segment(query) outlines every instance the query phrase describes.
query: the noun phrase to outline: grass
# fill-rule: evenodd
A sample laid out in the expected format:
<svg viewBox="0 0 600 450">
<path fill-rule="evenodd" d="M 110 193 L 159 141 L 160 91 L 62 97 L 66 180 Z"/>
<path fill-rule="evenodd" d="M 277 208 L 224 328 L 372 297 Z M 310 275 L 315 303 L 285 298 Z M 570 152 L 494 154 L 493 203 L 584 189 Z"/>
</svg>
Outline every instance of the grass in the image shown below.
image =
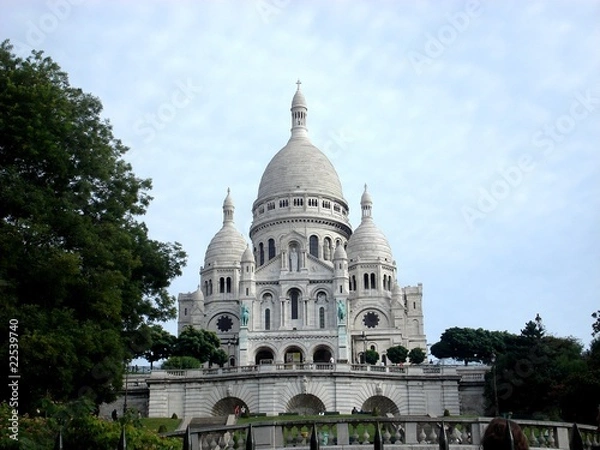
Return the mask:
<svg viewBox="0 0 600 450">
<path fill-rule="evenodd" d="M 149 430 L 157 433 L 159 429 L 163 424 L 166 428 L 165 432 L 171 432 L 176 430 L 180 423 L 182 419 L 162 418 L 142 418 L 141 421 L 143 426 Z"/>
</svg>

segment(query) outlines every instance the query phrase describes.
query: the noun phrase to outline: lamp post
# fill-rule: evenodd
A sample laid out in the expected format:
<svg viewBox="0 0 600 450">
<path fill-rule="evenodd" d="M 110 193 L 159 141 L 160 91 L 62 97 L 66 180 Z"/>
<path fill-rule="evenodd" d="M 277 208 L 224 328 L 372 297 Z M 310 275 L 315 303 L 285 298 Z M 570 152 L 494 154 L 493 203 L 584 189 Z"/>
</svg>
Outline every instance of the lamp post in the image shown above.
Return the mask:
<svg viewBox="0 0 600 450">
<path fill-rule="evenodd" d="M 493 353 L 491 359 L 492 364 L 493 387 L 494 399 L 495 417 L 499 417 L 499 411 L 498 396 L 497 389 L 496 368 L 496 355 L 497 354 Z"/>
<path fill-rule="evenodd" d="M 363 342 L 363 355 L 361 363 L 366 364 L 366 343 L 367 337 L 365 331 L 361 331 L 361 335 Z"/>
</svg>

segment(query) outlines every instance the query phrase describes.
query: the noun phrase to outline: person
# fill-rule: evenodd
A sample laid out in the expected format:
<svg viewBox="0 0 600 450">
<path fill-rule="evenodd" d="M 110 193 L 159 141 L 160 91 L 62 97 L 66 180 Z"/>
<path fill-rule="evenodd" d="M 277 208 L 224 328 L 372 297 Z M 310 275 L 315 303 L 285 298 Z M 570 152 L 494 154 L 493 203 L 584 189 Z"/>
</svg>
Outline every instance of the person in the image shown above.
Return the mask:
<svg viewBox="0 0 600 450">
<path fill-rule="evenodd" d="M 343 301 L 344 300 L 338 300 L 337 303 L 338 318 L 340 322 L 344 320 L 345 316 L 345 305 Z"/>
<path fill-rule="evenodd" d="M 118 414 L 117 409 L 113 409 L 112 414 L 111 412 L 111 416 L 113 420 L 113 421 L 117 421 L 118 419 Z"/>
<path fill-rule="evenodd" d="M 494 418 L 488 425 L 485 431 L 481 442 L 483 450 L 529 450 L 528 441 L 521 428 L 516 422 L 507 419 L 499 418 Z M 510 434 L 508 433 L 507 424 L 510 424 Z M 512 437 L 512 446 L 510 441 Z"/>
</svg>

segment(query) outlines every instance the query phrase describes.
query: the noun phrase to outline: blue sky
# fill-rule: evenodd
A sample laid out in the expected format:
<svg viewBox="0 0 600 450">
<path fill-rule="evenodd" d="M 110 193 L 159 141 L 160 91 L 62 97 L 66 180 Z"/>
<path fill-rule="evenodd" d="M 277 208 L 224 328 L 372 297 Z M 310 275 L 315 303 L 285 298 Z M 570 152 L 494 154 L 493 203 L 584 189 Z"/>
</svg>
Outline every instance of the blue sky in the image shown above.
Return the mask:
<svg viewBox="0 0 600 450">
<path fill-rule="evenodd" d="M 153 201 L 145 218 L 154 239 L 180 242 L 190 257 L 183 276 L 173 282 L 170 293 L 195 291 L 207 244 L 222 225 L 221 205 L 229 187 L 236 205 L 235 223 L 246 237 L 251 223 L 251 209 L 264 168 L 289 137 L 289 106 L 299 77 L 308 105 L 308 125 L 311 141 L 329 157 L 340 175 L 354 228 L 360 223 L 360 198 L 365 182 L 374 200 L 373 217 L 390 242 L 398 267 L 400 285 L 424 284 L 425 329 L 429 342 L 434 344 L 445 329 L 455 326 L 517 332 L 539 312 L 549 333 L 577 338 L 587 345 L 591 338 L 592 311 L 600 309 L 600 52 L 600 1 L 337 1 L 325 2 L 292 0 L 210 1 L 7 1 L 3 2 L 0 29 L 21 57 L 36 49 L 46 51 L 70 76 L 71 84 L 100 98 L 116 135 L 131 149 L 126 156 L 138 176 L 153 179 Z M 166 327 L 175 334 L 175 321 Z"/>
</svg>

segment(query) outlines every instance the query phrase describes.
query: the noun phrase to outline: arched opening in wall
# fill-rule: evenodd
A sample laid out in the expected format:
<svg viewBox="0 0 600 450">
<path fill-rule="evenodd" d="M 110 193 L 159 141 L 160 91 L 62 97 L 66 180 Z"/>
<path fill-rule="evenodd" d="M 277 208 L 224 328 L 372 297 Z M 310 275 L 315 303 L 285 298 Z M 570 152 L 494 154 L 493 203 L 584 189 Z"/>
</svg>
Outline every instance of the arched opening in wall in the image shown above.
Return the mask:
<svg viewBox="0 0 600 450">
<path fill-rule="evenodd" d="M 318 257 L 318 250 L 319 244 L 318 237 L 315 235 L 311 235 L 309 241 L 309 251 L 312 256 L 317 257 Z"/>
<path fill-rule="evenodd" d="M 256 354 L 255 360 L 255 364 L 257 365 L 264 364 L 273 364 L 274 360 L 274 355 L 273 353 L 270 349 L 262 347 L 264 348 L 259 348 Z"/>
<path fill-rule="evenodd" d="M 289 295 L 291 306 L 291 312 L 290 310 L 292 320 L 295 320 L 299 318 L 299 305 L 300 291 L 297 289 L 292 289 L 289 291 Z"/>
<path fill-rule="evenodd" d="M 305 359 L 301 349 L 297 347 L 293 346 L 286 349 L 284 358 L 284 362 L 287 364 L 300 363 L 304 362 Z"/>
<path fill-rule="evenodd" d="M 259 265 L 261 265 L 261 267 L 264 263 L 265 255 L 263 242 L 259 243 Z"/>
<path fill-rule="evenodd" d="M 231 277 L 227 277 L 226 280 L 226 291 L 227 293 L 231 293 L 232 285 L 232 281 Z"/>
<path fill-rule="evenodd" d="M 316 363 L 329 363 L 333 355 L 330 349 L 324 346 L 321 346 L 316 348 L 313 354 L 313 361 Z"/>
<path fill-rule="evenodd" d="M 275 242 L 272 238 L 268 240 L 268 259 L 270 260 L 274 258 L 276 253 L 275 248 Z"/>
<path fill-rule="evenodd" d="M 319 398 L 311 394 L 300 394 L 291 398 L 286 407 L 286 412 L 301 415 L 317 415 L 322 412 L 326 411 L 325 405 L 323 403 Z"/>
<path fill-rule="evenodd" d="M 399 415 L 399 410 L 396 404 L 392 400 L 387 397 L 381 395 L 377 395 L 371 397 L 364 402 L 362 406 L 363 411 L 371 412 L 375 409 L 379 410 L 379 415 L 384 415 L 391 414 L 395 416 Z"/>
<path fill-rule="evenodd" d="M 229 396 L 217 401 L 213 407 L 211 411 L 212 416 L 227 416 L 243 410 L 249 413 L 249 409 L 247 405 L 244 401 L 239 398 Z"/>
</svg>

